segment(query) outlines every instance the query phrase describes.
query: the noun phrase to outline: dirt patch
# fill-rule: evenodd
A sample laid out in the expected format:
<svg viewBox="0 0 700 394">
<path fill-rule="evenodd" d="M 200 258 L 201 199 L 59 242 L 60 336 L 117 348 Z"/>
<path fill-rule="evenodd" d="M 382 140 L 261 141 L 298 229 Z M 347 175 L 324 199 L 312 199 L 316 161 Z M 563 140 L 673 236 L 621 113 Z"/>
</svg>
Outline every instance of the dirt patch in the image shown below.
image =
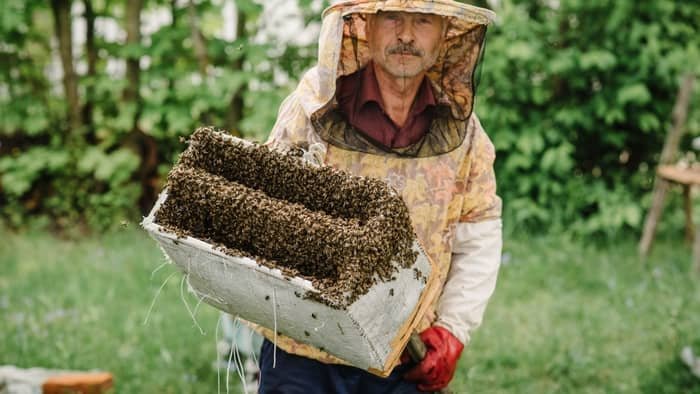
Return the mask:
<svg viewBox="0 0 700 394">
<path fill-rule="evenodd" d="M 366 292 L 378 280 L 388 282 L 399 267 L 409 268 L 415 263 L 416 255 L 411 249 L 414 237 L 407 208 L 399 196 L 380 180 L 355 176 L 327 167 L 315 167 L 305 163 L 294 153 L 281 153 L 262 146 L 234 141 L 208 128 L 196 130 L 189 141 L 189 146 L 168 176 L 168 198 L 157 213 L 155 221 L 179 235 L 189 235 L 217 245 L 228 255 L 253 257 L 259 264 L 282 269 L 287 275 L 307 277 L 321 291 L 320 300 L 336 307 L 345 308 Z"/>
</svg>

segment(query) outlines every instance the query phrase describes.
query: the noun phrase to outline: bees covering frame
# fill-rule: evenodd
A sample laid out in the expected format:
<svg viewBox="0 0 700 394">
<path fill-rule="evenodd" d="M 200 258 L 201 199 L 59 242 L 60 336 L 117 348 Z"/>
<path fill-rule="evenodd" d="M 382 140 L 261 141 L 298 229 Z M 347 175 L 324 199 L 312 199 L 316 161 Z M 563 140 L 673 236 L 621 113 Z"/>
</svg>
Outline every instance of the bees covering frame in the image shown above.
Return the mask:
<svg viewBox="0 0 700 394">
<path fill-rule="evenodd" d="M 318 167 L 307 164 L 297 154 L 279 152 L 267 147 L 232 138 L 210 128 L 200 128 L 191 136 L 188 147 L 168 176 L 168 197 L 156 214 L 155 222 L 182 236 L 190 236 L 215 244 L 228 255 L 252 257 L 258 264 L 280 269 L 287 275 L 308 278 L 319 291 L 318 300 L 338 308 L 345 308 L 370 289 L 378 281 L 389 282 L 399 268 L 410 268 L 416 260 L 416 252 L 412 250 L 414 235 L 408 211 L 401 198 L 381 180 L 356 176 L 328 167 Z"/>
</svg>

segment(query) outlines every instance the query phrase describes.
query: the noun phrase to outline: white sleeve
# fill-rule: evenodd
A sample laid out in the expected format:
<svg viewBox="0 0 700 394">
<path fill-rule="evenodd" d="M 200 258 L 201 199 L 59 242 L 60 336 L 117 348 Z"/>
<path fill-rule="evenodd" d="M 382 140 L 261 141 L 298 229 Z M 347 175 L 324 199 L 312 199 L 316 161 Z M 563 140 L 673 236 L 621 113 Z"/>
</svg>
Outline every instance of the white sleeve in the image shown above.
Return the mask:
<svg viewBox="0 0 700 394">
<path fill-rule="evenodd" d="M 437 310 L 437 320 L 435 324 L 446 328 L 465 345 L 469 343 L 471 332 L 481 324 L 487 304 L 495 288 L 501 258 L 502 240 L 502 223 L 500 218 L 474 223 L 458 223 L 452 253 L 452 262 Z"/>
</svg>

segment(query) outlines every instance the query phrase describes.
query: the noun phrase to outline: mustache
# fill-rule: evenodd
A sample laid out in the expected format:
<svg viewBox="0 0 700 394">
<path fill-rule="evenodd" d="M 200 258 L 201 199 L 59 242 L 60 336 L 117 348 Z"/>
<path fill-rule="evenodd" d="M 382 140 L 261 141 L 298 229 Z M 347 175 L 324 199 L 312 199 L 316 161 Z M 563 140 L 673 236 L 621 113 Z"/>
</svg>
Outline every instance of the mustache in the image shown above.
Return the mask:
<svg viewBox="0 0 700 394">
<path fill-rule="evenodd" d="M 398 43 L 398 44 L 391 46 L 386 49 L 386 55 L 401 54 L 407 54 L 422 57 L 425 52 L 417 48 L 410 44 L 404 43 Z"/>
</svg>

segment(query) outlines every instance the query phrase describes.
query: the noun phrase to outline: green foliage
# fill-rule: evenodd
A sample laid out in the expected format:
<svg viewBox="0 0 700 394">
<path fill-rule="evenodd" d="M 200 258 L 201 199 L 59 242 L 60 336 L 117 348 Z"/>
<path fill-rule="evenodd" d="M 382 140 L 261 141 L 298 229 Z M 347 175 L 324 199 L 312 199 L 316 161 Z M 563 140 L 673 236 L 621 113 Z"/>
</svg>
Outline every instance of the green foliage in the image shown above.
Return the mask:
<svg viewBox="0 0 700 394">
<path fill-rule="evenodd" d="M 33 184 L 43 175 L 56 175 L 68 163 L 69 159 L 67 152 L 60 150 L 52 150 L 42 147 L 36 147 L 28 150 L 21 155 L 14 157 L 5 157 L 0 160 L 0 171 L 3 174 L 1 179 L 5 193 L 10 196 L 21 196 L 30 190 Z"/>
<path fill-rule="evenodd" d="M 499 20 L 487 36 L 487 47 L 476 110 L 497 148 L 497 175 L 508 218 L 522 226 L 572 229 L 581 234 L 611 234 L 640 228 L 645 207 L 639 204 L 641 196 L 650 191 L 654 168 L 670 123 L 672 106 L 677 94 L 680 78 L 683 73 L 700 69 L 700 38 L 696 21 L 700 19 L 700 8 L 694 5 L 664 0 L 648 2 L 642 7 L 628 1 L 598 1 L 563 0 L 555 7 L 545 2 L 504 1 L 498 10 Z M 692 135 L 700 134 L 697 122 L 691 119 L 689 130 Z"/>
<path fill-rule="evenodd" d="M 251 139 L 263 140 L 274 122 L 280 102 L 315 59 L 317 48 L 263 40 L 255 34 L 264 21 L 260 1 L 238 0 L 234 1 L 245 22 L 240 38 L 224 39 L 218 33 L 224 22 L 221 5 L 213 0 L 193 1 L 199 29 L 206 48 L 205 73 L 195 48 L 188 2 L 148 1 L 142 13 L 165 12 L 171 18 L 148 32 L 137 45 L 96 33 L 95 39 L 96 61 L 94 75 L 78 66 L 78 85 L 85 130 L 69 130 L 60 66 L 52 62 L 56 57 L 52 11 L 47 3 L 6 0 L 0 7 L 0 210 L 12 225 L 20 226 L 33 216 L 68 225 L 76 220 L 100 227 L 109 227 L 124 217 L 137 217 L 138 207 L 145 210 L 183 146 L 180 139 L 199 126 L 210 124 Z M 656 0 L 640 6 L 631 1 L 593 0 L 563 0 L 559 2 L 508 0 L 499 2 L 497 24 L 489 30 L 476 110 L 497 148 L 497 175 L 510 227 L 573 231 L 585 235 L 612 235 L 639 230 L 652 185 L 654 170 L 670 120 L 681 74 L 700 69 L 700 37 L 697 26 L 700 8 L 690 3 Z M 98 19 L 125 27 L 126 4 L 122 2 L 93 1 Z M 125 101 L 129 81 L 123 71 L 124 59 L 142 59 L 138 99 Z M 311 0 L 298 0 L 305 23 L 318 22 L 320 13 Z M 700 135 L 700 111 L 694 110 L 687 124 L 691 136 Z M 88 57 L 86 47 L 74 47 L 75 64 L 86 64 Z M 700 108 L 700 94 L 696 94 L 692 108 Z M 72 16 L 75 23 L 85 18 L 78 12 Z"/>
<path fill-rule="evenodd" d="M 48 3 L 7 0 L 0 9 L 0 211 L 7 224 L 22 227 L 36 217 L 65 229 L 80 222 L 99 229 L 117 226 L 124 218 L 137 219 L 140 201 L 143 208 L 150 204 L 146 189 L 163 184 L 165 174 L 183 147 L 180 139 L 202 125 L 213 125 L 258 140 L 264 139 L 273 123 L 279 103 L 292 88 L 295 80 L 280 84 L 275 82 L 276 73 L 295 77 L 311 65 L 315 47 L 283 46 L 254 39 L 263 7 L 257 1 L 239 0 L 235 3 L 245 23 L 236 40 L 226 40 L 217 35 L 224 22 L 220 3 L 207 0 L 194 2 L 198 29 L 206 46 L 206 69 L 204 73 L 193 43 L 193 26 L 187 3 L 158 0 L 146 2 L 141 16 L 158 11 L 170 14 L 170 19 L 133 45 L 101 35 L 101 29 L 95 36 L 95 74 L 78 67 L 78 84 L 85 131 L 69 130 L 60 63 L 55 62 L 58 55 L 51 38 L 55 36 L 52 12 Z M 102 24 L 111 23 L 125 28 L 126 3 L 93 0 L 94 11 Z M 141 59 L 138 98 L 134 100 L 125 100 L 129 82 L 123 68 L 125 59 Z M 73 47 L 76 64 L 88 62 L 88 47 Z M 234 114 L 233 103 L 238 96 L 242 105 L 239 115 Z M 73 12 L 73 23 L 85 22 L 85 15 Z M 149 150 L 149 143 L 156 147 L 155 158 Z M 305 14 L 309 13 L 311 3 L 303 4 Z M 307 22 L 320 19 L 318 12 Z M 76 0 L 77 4 L 84 10 L 84 2 Z"/>
<path fill-rule="evenodd" d="M 135 204 L 140 194 L 140 185 L 131 181 L 132 175 L 139 167 L 140 158 L 128 149 L 120 149 L 107 154 L 97 147 L 87 147 L 76 160 L 72 159 L 71 152 L 61 148 L 49 148 L 40 146 L 31 148 L 21 153 L 0 159 L 0 169 L 3 192 L 10 202 L 0 210 L 9 220 L 10 224 L 20 226 L 27 215 L 46 215 L 60 226 L 71 226 L 83 218 L 91 227 L 104 229 L 119 223 L 122 218 L 135 216 Z"/>
</svg>

